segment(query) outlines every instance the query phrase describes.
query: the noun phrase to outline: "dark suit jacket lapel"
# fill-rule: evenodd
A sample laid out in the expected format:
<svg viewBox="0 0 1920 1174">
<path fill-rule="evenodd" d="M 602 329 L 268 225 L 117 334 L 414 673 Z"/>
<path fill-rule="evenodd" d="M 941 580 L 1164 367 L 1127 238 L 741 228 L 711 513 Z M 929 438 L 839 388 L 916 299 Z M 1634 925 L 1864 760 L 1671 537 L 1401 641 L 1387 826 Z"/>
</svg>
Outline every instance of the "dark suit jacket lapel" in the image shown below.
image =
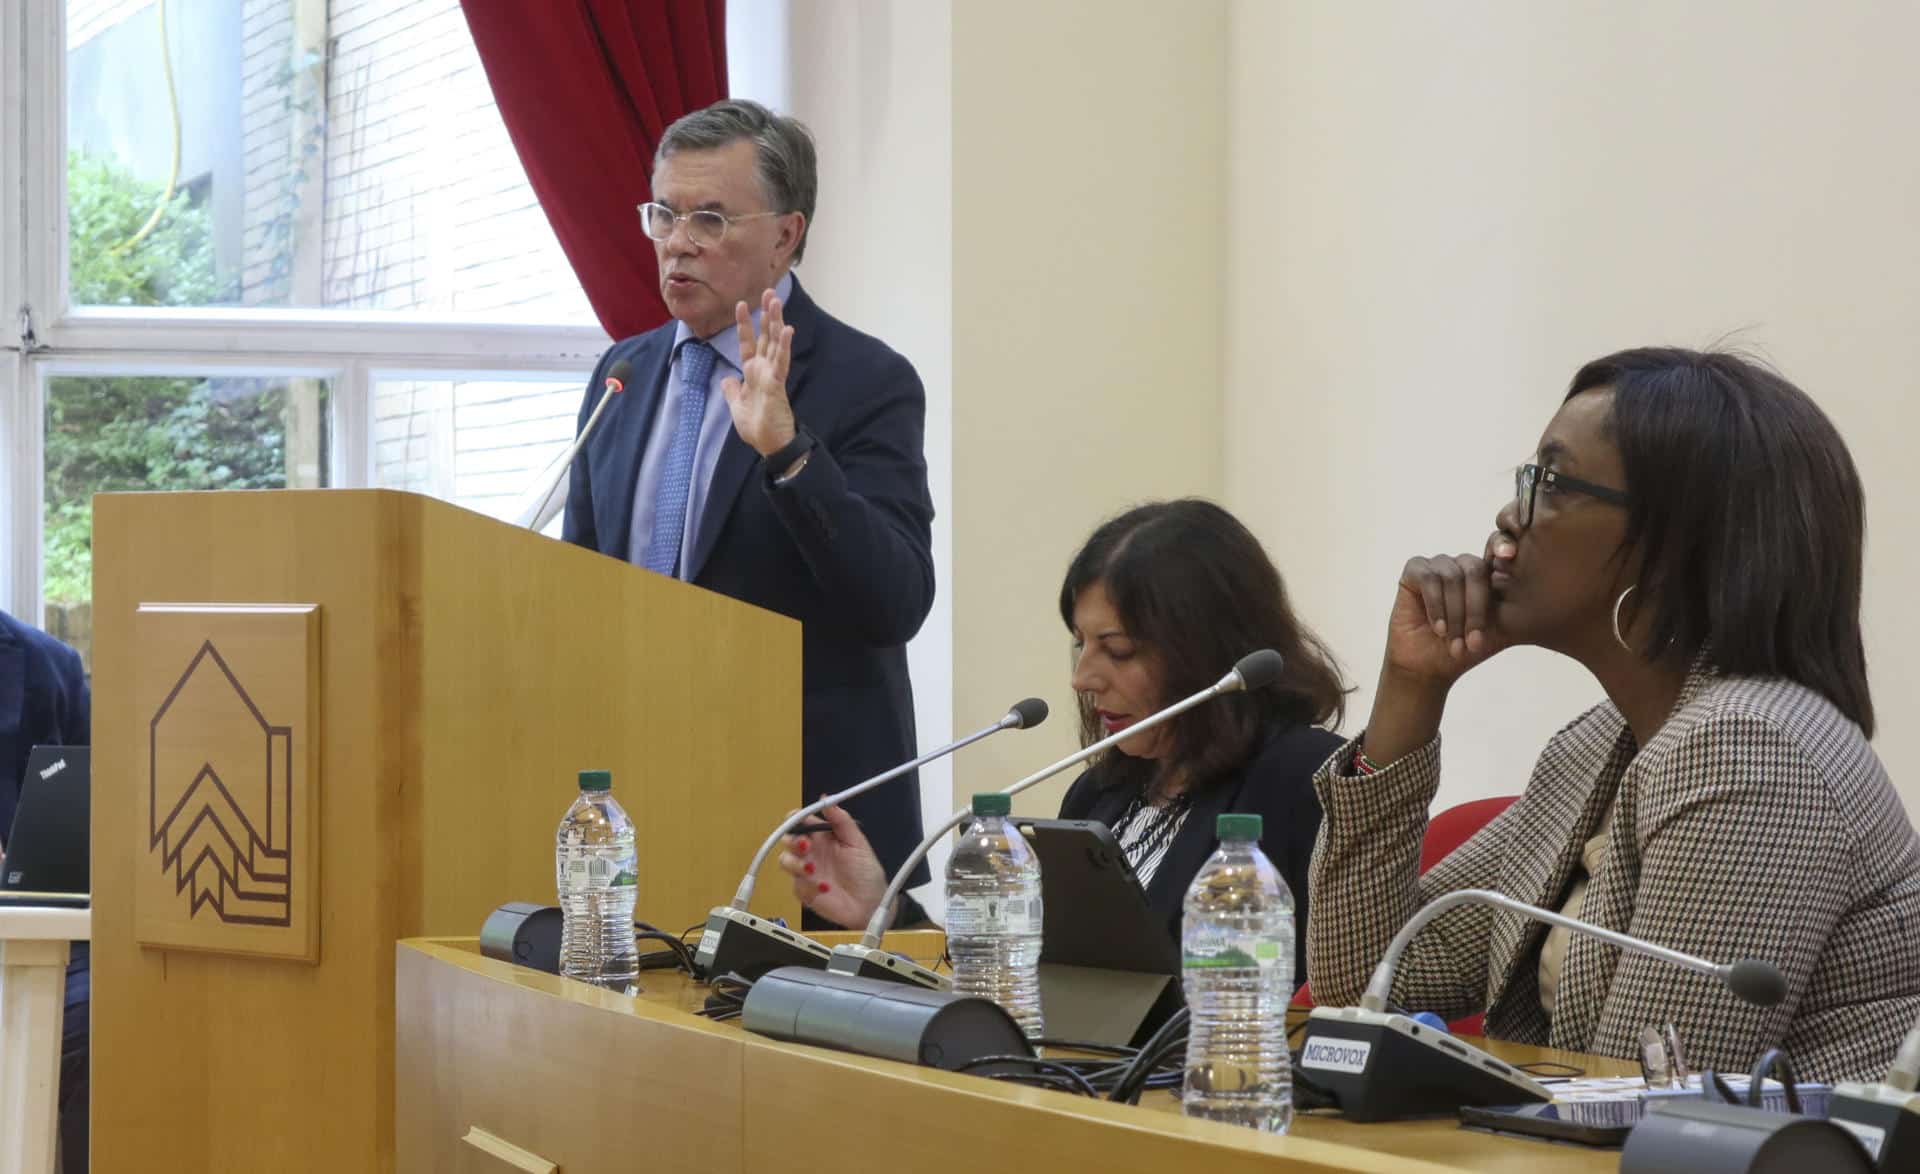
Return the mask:
<svg viewBox="0 0 1920 1174">
<path fill-rule="evenodd" d="M 602 418 L 596 439 L 604 438 L 596 448 L 607 456 L 601 472 L 595 479 L 595 497 L 606 503 L 605 529 L 600 535 L 600 550 L 613 557 L 631 562 L 630 535 L 638 471 L 666 385 L 670 369 L 673 336 L 670 328 L 641 343 L 630 360 L 638 374 L 630 391 L 623 393 Z"/>
<path fill-rule="evenodd" d="M 684 577 L 695 582 L 705 565 L 750 473 L 760 462 L 759 454 L 743 441 L 736 430 L 729 428 L 720 453 Z M 819 311 L 795 277 L 791 298 L 783 309 L 786 322 L 794 328 L 794 350 L 787 381 L 789 399 L 797 412 L 804 389 Z"/>
</svg>

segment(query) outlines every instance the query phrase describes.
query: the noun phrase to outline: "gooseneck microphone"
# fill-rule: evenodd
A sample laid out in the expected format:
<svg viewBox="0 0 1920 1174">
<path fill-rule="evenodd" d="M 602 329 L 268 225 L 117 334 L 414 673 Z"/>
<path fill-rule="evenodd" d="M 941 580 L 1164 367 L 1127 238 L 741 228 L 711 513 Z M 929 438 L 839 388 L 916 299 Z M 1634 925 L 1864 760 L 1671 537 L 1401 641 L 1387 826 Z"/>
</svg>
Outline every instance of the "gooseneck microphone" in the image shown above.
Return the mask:
<svg viewBox="0 0 1920 1174">
<path fill-rule="evenodd" d="M 1740 999 L 1761 1006 L 1774 1006 L 1786 996 L 1786 980 L 1774 964 L 1752 959 L 1722 965 L 1525 903 L 1490 890 L 1466 889 L 1443 895 L 1414 913 L 1392 940 L 1373 973 L 1358 1008 L 1317 1007 L 1310 1015 L 1299 1066 L 1333 1096 L 1348 1119 L 1366 1122 L 1453 1111 L 1463 1105 L 1486 1105 L 1551 1100 L 1551 1092 L 1530 1077 L 1482 1050 L 1388 1009 L 1392 980 L 1399 959 L 1418 932 L 1438 915 L 1462 905 L 1485 904 L 1601 939 L 1620 948 L 1716 978 Z"/>
<path fill-rule="evenodd" d="M 592 433 L 604 409 L 624 388 L 632 373 L 631 363 L 624 358 L 615 361 L 608 370 L 603 380 L 603 392 L 572 444 L 547 466 L 533 486 L 521 499 L 521 507 L 516 513 L 514 524 L 519 527 L 537 531 L 544 528 L 565 502 L 564 494 L 555 501 L 555 493 L 570 471 L 573 461 Z"/>
<path fill-rule="evenodd" d="M 870 921 L 859 944 L 836 946 L 829 967 L 832 972 L 906 981 L 933 988 L 947 988 L 951 983 L 945 976 L 879 948 L 895 902 L 915 867 L 940 839 L 969 819 L 971 806 L 961 808 L 926 836 L 897 870 Z M 1002 789 L 1005 794 L 1014 795 L 1133 736 L 1157 726 L 1201 704 L 1225 694 L 1263 689 L 1278 679 L 1284 666 L 1283 658 L 1274 650 L 1261 650 L 1246 655 L 1218 682 Z"/>
<path fill-rule="evenodd" d="M 1487 904 L 1604 940 L 1626 951 L 1642 954 L 1718 979 L 1742 1000 L 1761 1006 L 1774 1006 L 1786 996 L 1786 981 L 1777 967 L 1764 961 L 1744 960 L 1722 965 L 1548 910 L 1524 903 L 1492 890 L 1466 889 L 1443 895 L 1416 912 L 1395 936 L 1374 971 L 1360 1004 L 1363 1010 L 1386 1012 L 1394 971 L 1401 956 L 1420 930 L 1441 914 L 1461 905 Z"/>
<path fill-rule="evenodd" d="M 856 797 L 927 764 L 1007 729 L 1033 729 L 1048 717 L 1047 703 L 1038 698 L 1027 698 L 1013 705 L 999 721 L 939 748 L 820 799 L 785 818 L 763 842 L 743 878 L 730 905 L 712 909 L 695 953 L 695 971 L 701 976 L 734 971 L 748 976 L 782 965 L 825 967 L 829 955 L 826 948 L 786 927 L 749 914 L 748 908 L 762 864 L 780 840 L 802 821 L 824 809 Z"/>
</svg>

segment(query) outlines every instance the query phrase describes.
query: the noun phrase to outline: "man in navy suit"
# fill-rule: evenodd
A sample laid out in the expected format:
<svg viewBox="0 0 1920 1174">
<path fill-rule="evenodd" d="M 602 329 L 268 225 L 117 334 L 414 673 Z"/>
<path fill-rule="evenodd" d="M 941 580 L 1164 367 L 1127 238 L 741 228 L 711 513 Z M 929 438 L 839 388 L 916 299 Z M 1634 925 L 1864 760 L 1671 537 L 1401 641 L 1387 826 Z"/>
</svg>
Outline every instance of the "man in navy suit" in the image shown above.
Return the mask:
<svg viewBox="0 0 1920 1174">
<path fill-rule="evenodd" d="M 8 835 L 23 785 L 29 751 L 36 745 L 85 745 L 90 743 L 90 693 L 80 657 L 72 648 L 0 611 L 0 836 Z M 58 1101 L 61 1165 L 64 1170 L 85 1171 L 88 1164 L 88 1051 L 90 964 L 88 943 L 74 942 L 67 974 Z M 0 845 L 0 861 L 4 861 L 4 845 Z"/>
<path fill-rule="evenodd" d="M 652 201 L 639 210 L 657 254 L 662 292 L 673 321 L 610 347 L 593 375 L 580 414 L 582 426 L 604 392 L 606 373 L 622 358 L 631 364 L 630 388 L 610 405 L 573 467 L 564 521 L 565 539 L 797 619 L 803 626 L 803 798 L 810 801 L 917 755 L 905 646 L 927 617 L 933 598 L 932 509 L 923 450 L 925 394 L 911 363 L 882 343 L 836 320 L 815 305 L 790 271 L 804 253 L 817 187 L 813 140 L 802 124 L 747 101 L 724 101 L 678 120 L 665 133 L 654 163 Z M 896 869 L 922 835 L 917 783 L 909 776 L 849 803 L 884 864 Z"/>
</svg>

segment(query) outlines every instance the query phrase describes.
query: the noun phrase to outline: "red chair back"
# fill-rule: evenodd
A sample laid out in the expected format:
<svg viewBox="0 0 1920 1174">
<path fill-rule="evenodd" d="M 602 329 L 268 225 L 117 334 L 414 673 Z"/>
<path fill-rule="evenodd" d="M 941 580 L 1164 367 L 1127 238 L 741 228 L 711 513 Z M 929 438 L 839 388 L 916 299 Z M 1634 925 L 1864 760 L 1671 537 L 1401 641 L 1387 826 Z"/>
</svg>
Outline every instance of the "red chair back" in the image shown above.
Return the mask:
<svg viewBox="0 0 1920 1174">
<path fill-rule="evenodd" d="M 1518 796 L 1500 796 L 1470 801 L 1451 807 L 1431 817 L 1422 844 L 1420 868 L 1422 874 L 1470 838 L 1515 801 Z"/>
<path fill-rule="evenodd" d="M 1516 800 L 1518 796 L 1499 796 L 1466 802 L 1447 809 L 1431 817 L 1422 844 L 1420 868 L 1422 874 L 1475 834 Z M 1479 1035 L 1483 1034 L 1483 1015 L 1478 1014 L 1452 1022 L 1449 1027 L 1454 1034 Z M 1314 1007 L 1309 986 L 1303 982 L 1292 1000 L 1294 1006 Z"/>
</svg>

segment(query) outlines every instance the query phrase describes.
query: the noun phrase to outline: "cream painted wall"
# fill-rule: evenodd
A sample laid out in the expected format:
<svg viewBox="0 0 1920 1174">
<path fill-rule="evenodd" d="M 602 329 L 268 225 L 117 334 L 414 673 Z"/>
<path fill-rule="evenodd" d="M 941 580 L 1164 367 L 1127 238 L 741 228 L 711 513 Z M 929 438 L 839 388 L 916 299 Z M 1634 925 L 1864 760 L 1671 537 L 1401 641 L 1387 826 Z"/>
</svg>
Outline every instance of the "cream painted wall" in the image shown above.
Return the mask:
<svg viewBox="0 0 1920 1174">
<path fill-rule="evenodd" d="M 830 313 L 890 344 L 914 363 L 927 394 L 926 454 L 936 515 L 932 539 L 938 585 L 933 610 L 908 650 L 920 747 L 927 750 L 952 740 L 955 714 L 951 667 L 954 661 L 953 300 L 953 194 L 951 16 L 949 0 L 735 0 L 729 6 L 730 54 L 751 46 L 764 94 L 752 94 L 807 121 L 819 141 L 820 189 L 815 221 L 818 230 L 797 275 Z M 920 775 L 923 816 L 929 827 L 953 810 L 951 763 L 929 765 Z M 932 908 L 940 907 L 940 885 L 915 890 Z M 937 877 L 947 850 L 943 842 L 933 858 Z"/>
<path fill-rule="evenodd" d="M 967 0 L 953 5 L 954 712 L 956 729 L 974 729 L 1028 693 L 1046 697 L 1055 716 L 1037 732 L 1002 735 L 957 759 L 955 797 L 1005 785 L 1077 747 L 1068 639 L 1056 612 L 1056 593 L 1069 558 L 1100 519 L 1144 498 L 1223 491 L 1221 410 L 1226 82 L 1226 7 L 1108 0 Z M 1016 803 L 1020 812 L 1051 815 L 1073 771 Z"/>
<path fill-rule="evenodd" d="M 1478 548 L 1573 370 L 1584 360 L 1626 345 L 1733 341 L 1770 359 L 1824 405 L 1852 447 L 1869 493 L 1867 632 L 1882 733 L 1876 742 L 1912 813 L 1920 815 L 1920 734 L 1913 719 L 1920 667 L 1920 614 L 1902 602 L 1920 573 L 1912 502 L 1920 495 L 1920 388 L 1920 151 L 1915 151 L 1920 10 L 1915 4 L 1700 2 L 1277 3 L 1233 2 L 1225 433 L 1228 501 L 1268 543 L 1306 614 L 1342 654 L 1363 689 L 1349 727 L 1364 723 L 1396 573 L 1408 555 Z M 1599 693 L 1571 663 L 1525 650 L 1503 656 L 1460 685 L 1445 725 L 1448 769 L 1440 803 L 1520 790 L 1540 744 Z"/>
</svg>

